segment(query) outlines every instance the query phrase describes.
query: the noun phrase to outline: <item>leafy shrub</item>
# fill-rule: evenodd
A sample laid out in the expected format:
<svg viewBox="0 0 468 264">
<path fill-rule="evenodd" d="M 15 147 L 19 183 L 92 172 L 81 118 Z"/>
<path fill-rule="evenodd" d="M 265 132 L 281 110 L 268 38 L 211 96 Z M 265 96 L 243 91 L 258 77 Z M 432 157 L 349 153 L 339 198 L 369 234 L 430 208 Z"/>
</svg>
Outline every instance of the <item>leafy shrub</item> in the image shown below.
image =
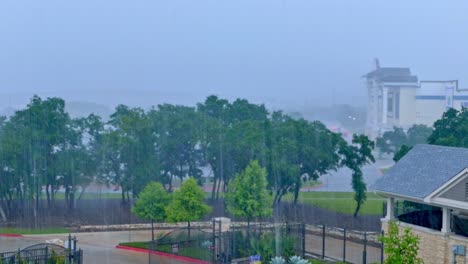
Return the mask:
<svg viewBox="0 0 468 264">
<path fill-rule="evenodd" d="M 307 260 L 303 259 L 299 256 L 291 256 L 289 260 L 289 264 L 309 264 L 309 262 Z"/>
<path fill-rule="evenodd" d="M 419 244 L 420 238 L 412 233 L 411 228 L 405 228 L 402 235 L 400 232 L 398 224 L 393 221 L 389 222 L 389 226 L 387 236 L 381 237 L 381 241 L 384 243 L 385 247 L 386 258 L 385 263 L 388 264 L 422 264 L 423 260 L 417 256 L 419 248 Z"/>
<path fill-rule="evenodd" d="M 272 258 L 270 262 L 270 264 L 285 264 L 286 262 L 284 258 L 282 257 L 277 257 L 279 256 Z"/>
</svg>

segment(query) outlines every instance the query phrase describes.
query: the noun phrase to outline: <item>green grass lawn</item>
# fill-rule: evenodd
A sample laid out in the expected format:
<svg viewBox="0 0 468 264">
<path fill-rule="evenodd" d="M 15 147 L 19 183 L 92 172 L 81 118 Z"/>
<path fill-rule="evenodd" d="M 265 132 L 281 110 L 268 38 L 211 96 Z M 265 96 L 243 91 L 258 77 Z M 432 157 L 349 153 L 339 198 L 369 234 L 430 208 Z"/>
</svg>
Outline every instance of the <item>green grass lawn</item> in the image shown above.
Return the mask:
<svg viewBox="0 0 468 264">
<path fill-rule="evenodd" d="M 8 228 L 0 228 L 0 234 L 15 234 L 26 235 L 47 234 L 60 234 L 67 233 L 71 232 L 67 229 L 63 228 L 49 228 L 37 229 L 17 228 L 10 228 L 6 227 Z"/>
<path fill-rule="evenodd" d="M 317 186 L 322 184 L 322 182 L 320 181 L 312 180 L 308 180 L 310 181 L 306 181 L 302 183 L 302 187 L 312 187 Z"/>
<path fill-rule="evenodd" d="M 85 200 L 90 199 L 121 199 L 121 194 L 119 193 L 100 193 L 102 194 L 96 193 L 86 193 L 86 192 L 82 195 L 81 199 Z M 55 195 L 55 199 L 58 200 L 64 200 L 65 198 L 65 194 L 63 193 L 56 193 Z M 44 192 L 41 196 L 42 199 L 46 199 L 47 197 L 45 193 Z M 75 197 L 77 200 L 79 196 L 79 193 L 77 193 Z"/>
<path fill-rule="evenodd" d="M 354 193 L 350 192 L 301 192 L 299 195 L 298 202 L 317 206 L 321 208 L 342 213 L 349 214 L 353 214 L 356 207 L 356 203 L 354 200 Z M 362 215 L 381 215 L 384 198 L 373 193 L 367 193 L 367 199 L 361 208 L 360 213 Z M 292 194 L 287 194 L 284 198 L 285 201 L 292 201 L 293 199 Z"/>
<path fill-rule="evenodd" d="M 197 259 L 207 260 L 211 260 L 212 258 L 211 252 L 207 249 L 202 249 L 198 247 L 180 247 L 178 253 L 176 254 L 183 256 L 189 257 Z M 119 245 L 144 249 L 149 249 L 148 247 L 148 243 L 146 242 L 127 242 L 123 243 L 119 243 Z M 154 250 L 162 252 L 171 253 L 172 253 L 172 250 L 171 245 L 160 245 Z"/>
</svg>

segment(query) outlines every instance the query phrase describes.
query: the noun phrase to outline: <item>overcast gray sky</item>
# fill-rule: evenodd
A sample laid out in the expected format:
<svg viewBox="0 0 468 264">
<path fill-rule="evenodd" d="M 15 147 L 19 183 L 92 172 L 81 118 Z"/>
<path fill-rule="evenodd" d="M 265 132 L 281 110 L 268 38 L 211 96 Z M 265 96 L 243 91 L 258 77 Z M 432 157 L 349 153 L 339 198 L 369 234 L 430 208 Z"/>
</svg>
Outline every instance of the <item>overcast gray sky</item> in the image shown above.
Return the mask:
<svg viewBox="0 0 468 264">
<path fill-rule="evenodd" d="M 108 104 L 122 103 L 148 105 L 167 101 L 173 103 L 192 104 L 213 93 L 229 98 L 244 97 L 257 102 L 263 101 L 273 105 L 302 106 L 309 104 L 321 105 L 334 103 L 365 104 L 365 88 L 360 76 L 369 71 L 373 57 L 379 57 L 382 66 L 407 66 L 422 79 L 461 79 L 461 86 L 468 87 L 468 1 L 394 0 L 390 1 L 362 0 L 351 1 L 315 0 L 282 1 L 274 0 L 150 0 L 146 1 L 94 0 L 64 1 L 32 0 L 2 0 L 0 6 L 0 106 L 24 104 L 33 93 L 46 96 L 57 95 L 76 101 L 85 100 Z"/>
</svg>

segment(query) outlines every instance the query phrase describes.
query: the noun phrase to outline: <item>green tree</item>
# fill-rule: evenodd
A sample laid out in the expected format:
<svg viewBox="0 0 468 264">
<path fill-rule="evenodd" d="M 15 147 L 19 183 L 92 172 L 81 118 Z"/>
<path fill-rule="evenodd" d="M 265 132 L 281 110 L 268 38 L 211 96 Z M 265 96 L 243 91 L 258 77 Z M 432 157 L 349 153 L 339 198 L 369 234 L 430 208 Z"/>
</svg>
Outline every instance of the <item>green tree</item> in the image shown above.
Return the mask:
<svg viewBox="0 0 468 264">
<path fill-rule="evenodd" d="M 376 145 L 380 150 L 383 153 L 391 154 L 397 152 L 398 150 L 401 146 L 402 145 L 407 143 L 407 136 L 405 132 L 402 128 L 398 127 L 393 127 L 393 130 L 384 132 L 382 136 L 377 138 L 376 141 Z"/>
<path fill-rule="evenodd" d="M 399 152 L 396 152 L 393 158 L 394 161 L 397 162 L 413 148 L 411 147 L 406 145 L 402 145 L 398 151 Z"/>
<path fill-rule="evenodd" d="M 227 210 L 234 215 L 238 217 L 246 217 L 249 226 L 252 219 L 256 217 L 272 216 L 271 199 L 266 186 L 268 185 L 266 177 L 267 173 L 266 169 L 261 167 L 258 162 L 254 160 L 246 167 L 244 171 L 236 175 L 229 185 L 226 197 Z"/>
<path fill-rule="evenodd" d="M 381 240 L 384 244 L 384 248 L 386 255 L 385 263 L 390 264 L 422 264 L 423 260 L 418 256 L 419 244 L 420 238 L 412 233 L 411 227 L 404 229 L 403 234 L 400 234 L 400 230 L 398 224 L 393 221 L 389 222 L 388 229 L 388 233 L 383 237 L 381 237 Z"/>
<path fill-rule="evenodd" d="M 156 182 L 149 182 L 145 187 L 142 192 L 139 193 L 137 199 L 135 203 L 132 207 L 132 211 L 137 215 L 142 218 L 151 220 L 152 241 L 154 239 L 154 221 L 163 221 L 166 217 L 166 213 L 165 209 L 170 200 L 169 195 L 161 184 Z"/>
<path fill-rule="evenodd" d="M 181 187 L 174 192 L 172 200 L 166 208 L 167 222 L 188 222 L 188 228 L 190 235 L 190 222 L 201 219 L 205 215 L 211 212 L 212 208 L 205 204 L 204 197 L 204 193 L 202 189 L 197 185 L 197 181 L 192 177 L 190 177 L 182 183 Z"/>
<path fill-rule="evenodd" d="M 220 190 L 227 191 L 227 184 L 232 177 L 244 169 L 252 159 L 258 159 L 261 163 L 265 161 L 265 147 L 264 124 L 268 119 L 268 112 L 264 105 L 253 104 L 244 99 L 238 99 L 231 103 L 227 100 L 221 99 L 215 96 L 209 96 L 204 103 L 197 105 L 197 110 L 201 115 L 203 127 L 203 132 L 201 135 L 201 148 L 204 160 L 211 168 L 213 172 L 214 182 L 212 192 L 212 198 L 219 198 Z"/>
<path fill-rule="evenodd" d="M 135 197 L 144 187 L 148 182 L 159 179 L 159 162 L 156 150 L 156 136 L 152 127 L 152 123 L 143 109 L 137 108 L 130 108 L 124 105 L 119 105 L 116 109 L 108 123 L 109 128 L 105 131 L 104 138 L 105 149 L 104 156 L 104 163 L 108 171 L 104 176 L 106 180 L 121 187 L 122 201 L 130 201 L 130 193 Z"/>
<path fill-rule="evenodd" d="M 419 144 L 426 144 L 429 138 L 433 131 L 433 129 L 432 128 L 425 125 L 420 124 L 416 124 L 409 128 L 407 132 L 406 131 L 407 136 L 407 140 L 406 144 L 411 147 L 416 145 Z"/>
<path fill-rule="evenodd" d="M 382 153 L 394 154 L 398 152 L 404 144 L 408 147 L 412 147 L 418 144 L 422 144 L 427 143 L 428 139 L 431 135 L 433 131 L 432 128 L 425 125 L 419 124 L 415 124 L 409 128 L 406 132 L 401 128 L 397 127 L 393 127 L 393 130 L 385 132 L 382 136 L 376 139 L 376 145 Z"/>
<path fill-rule="evenodd" d="M 363 135 L 353 135 L 352 145 L 342 144 L 342 147 L 340 149 L 340 153 L 345 157 L 342 161 L 342 165 L 346 166 L 352 170 L 352 187 L 355 193 L 354 198 L 357 204 L 354 214 L 354 218 L 357 216 L 362 205 L 365 201 L 367 197 L 366 195 L 367 187 L 364 181 L 363 176 L 362 170 L 361 168 L 365 165 L 375 161 L 371 151 L 374 149 L 374 142 L 370 140 L 367 136 Z"/>
<path fill-rule="evenodd" d="M 468 147 L 468 108 L 463 108 L 459 111 L 452 108 L 447 111 L 443 114 L 442 118 L 438 120 L 434 123 L 434 130 L 427 141 L 431 144 L 458 147 Z"/>
<path fill-rule="evenodd" d="M 310 122 L 303 119 L 295 120 L 279 112 L 274 112 L 271 117 L 271 121 L 266 123 L 266 144 L 267 150 L 266 165 L 268 172 L 268 178 L 270 186 L 274 193 L 274 203 L 279 204 L 282 196 L 288 192 L 294 192 L 294 201 L 296 204 L 302 184 L 302 180 L 315 180 L 322 175 L 340 166 L 341 157 L 338 152 L 341 143 L 347 144 L 340 135 L 332 132 L 325 127 L 320 121 Z"/>
<path fill-rule="evenodd" d="M 169 185 L 169 190 L 172 190 L 173 181 L 175 176 L 181 180 L 187 176 L 191 176 L 199 180 L 202 173 L 200 168 L 201 158 L 201 152 L 197 147 L 200 140 L 201 127 L 200 123 L 200 119 L 198 114 L 193 107 L 180 106 L 176 106 L 168 104 L 163 104 L 151 110 L 148 115 L 152 123 L 152 128 L 156 136 L 156 141 L 158 148 L 159 156 L 164 157 L 160 159 L 163 178 L 164 182 Z"/>
</svg>

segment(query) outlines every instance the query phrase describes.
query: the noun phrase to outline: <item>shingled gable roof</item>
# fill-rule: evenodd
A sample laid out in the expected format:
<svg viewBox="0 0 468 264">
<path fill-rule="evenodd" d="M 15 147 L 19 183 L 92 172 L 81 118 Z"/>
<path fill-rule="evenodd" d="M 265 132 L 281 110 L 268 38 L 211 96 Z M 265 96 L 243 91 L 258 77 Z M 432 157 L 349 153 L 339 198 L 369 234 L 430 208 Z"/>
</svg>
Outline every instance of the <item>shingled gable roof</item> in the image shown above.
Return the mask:
<svg viewBox="0 0 468 264">
<path fill-rule="evenodd" d="M 378 180 L 370 189 L 374 191 L 404 197 L 412 198 L 416 200 L 423 200 L 436 190 L 448 182 L 468 167 L 468 149 L 451 147 L 421 144 L 417 145 Z"/>
</svg>

